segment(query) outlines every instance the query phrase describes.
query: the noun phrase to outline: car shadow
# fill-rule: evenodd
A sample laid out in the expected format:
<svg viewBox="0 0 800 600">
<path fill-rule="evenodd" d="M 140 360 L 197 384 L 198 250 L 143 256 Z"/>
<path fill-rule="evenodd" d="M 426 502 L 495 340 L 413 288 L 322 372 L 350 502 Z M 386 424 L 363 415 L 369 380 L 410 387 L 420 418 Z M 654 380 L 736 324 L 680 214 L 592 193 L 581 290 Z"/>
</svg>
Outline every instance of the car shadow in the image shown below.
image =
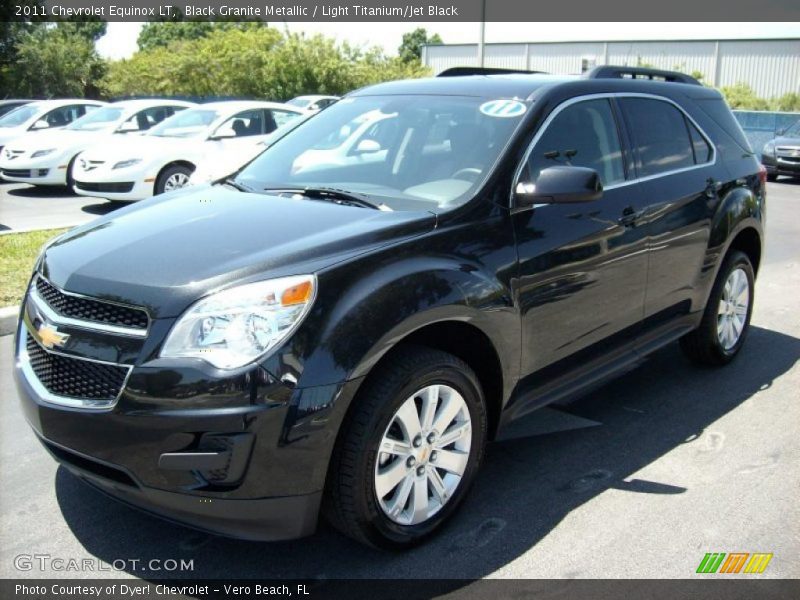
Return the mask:
<svg viewBox="0 0 800 600">
<path fill-rule="evenodd" d="M 7 195 L 25 198 L 45 198 L 71 196 L 77 196 L 73 190 L 66 186 L 38 186 L 28 185 L 30 186 L 12 189 L 6 191 Z"/>
<path fill-rule="evenodd" d="M 55 479 L 57 499 L 66 523 L 87 552 L 109 563 L 121 558 L 193 560 L 194 571 L 168 573 L 139 568 L 128 572 L 141 578 L 308 578 L 321 580 L 355 578 L 473 579 L 490 575 L 527 552 L 576 509 L 610 489 L 646 494 L 679 495 L 687 490 L 675 482 L 631 479 L 632 475 L 680 445 L 694 446 L 700 461 L 709 450 L 704 430 L 787 372 L 800 358 L 800 339 L 753 326 L 747 344 L 733 366 L 721 369 L 697 368 L 683 358 L 676 343 L 661 350 L 625 376 L 560 409 L 577 421 L 577 428 L 540 435 L 521 436 L 517 426 L 515 438 L 491 444 L 473 490 L 447 527 L 425 544 L 405 554 L 370 550 L 340 535 L 323 523 L 313 537 L 289 542 L 261 543 L 239 541 L 201 533 L 152 517 L 111 500 L 59 467 Z M 528 417 L 532 434 L 536 432 L 537 412 Z"/>
<path fill-rule="evenodd" d="M 104 201 L 106 200 L 93 204 L 88 204 L 80 208 L 83 212 L 95 215 L 105 215 L 130 205 L 130 203 L 115 201 Z"/>
</svg>

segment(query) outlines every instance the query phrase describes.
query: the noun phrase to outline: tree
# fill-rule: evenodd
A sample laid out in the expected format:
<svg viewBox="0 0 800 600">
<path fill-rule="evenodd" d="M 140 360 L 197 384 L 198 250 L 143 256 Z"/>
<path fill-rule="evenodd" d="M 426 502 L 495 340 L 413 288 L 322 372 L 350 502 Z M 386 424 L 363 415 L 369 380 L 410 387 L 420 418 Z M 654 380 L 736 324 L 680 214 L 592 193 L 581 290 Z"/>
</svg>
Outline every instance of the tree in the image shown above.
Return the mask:
<svg viewBox="0 0 800 600">
<path fill-rule="evenodd" d="M 398 53 L 401 60 L 405 62 L 417 61 L 421 61 L 422 49 L 423 45 L 443 44 L 441 37 L 437 33 L 429 37 L 425 28 L 418 28 L 413 31 L 402 35 L 402 42 L 398 49 Z"/>
<path fill-rule="evenodd" d="M 104 72 L 105 64 L 95 51 L 93 40 L 85 32 L 79 33 L 69 27 L 55 26 L 37 27 L 27 32 L 15 45 L 15 62 L 8 67 L 7 78 L 13 94 L 22 97 L 98 97 L 101 92 L 97 85 Z"/>
<path fill-rule="evenodd" d="M 720 89 L 727 102 L 732 109 L 751 110 L 769 110 L 769 103 L 765 99 L 757 97 L 753 89 L 745 83 L 737 83 L 736 85 L 724 87 Z"/>
<path fill-rule="evenodd" d="M 159 47 L 167 47 L 171 42 L 197 40 L 205 37 L 213 32 L 233 29 L 244 30 L 264 28 L 268 25 L 264 22 L 258 21 L 230 22 L 226 21 L 214 22 L 199 20 L 190 20 L 186 21 L 160 21 L 147 23 L 143 26 L 137 39 L 137 43 L 140 50 L 149 50 Z"/>
<path fill-rule="evenodd" d="M 338 45 L 333 39 L 318 35 L 307 37 L 301 34 L 283 33 L 274 28 L 257 27 L 253 28 L 224 27 L 216 29 L 197 39 L 180 41 L 138 52 L 129 59 L 110 63 L 104 85 L 112 97 L 136 95 L 169 95 L 219 97 L 250 97 L 285 100 L 297 95 L 313 93 L 338 94 L 375 82 L 426 75 L 429 71 L 416 62 L 407 63 L 398 58 L 387 57 L 381 50 L 355 48 L 346 44 Z"/>
</svg>

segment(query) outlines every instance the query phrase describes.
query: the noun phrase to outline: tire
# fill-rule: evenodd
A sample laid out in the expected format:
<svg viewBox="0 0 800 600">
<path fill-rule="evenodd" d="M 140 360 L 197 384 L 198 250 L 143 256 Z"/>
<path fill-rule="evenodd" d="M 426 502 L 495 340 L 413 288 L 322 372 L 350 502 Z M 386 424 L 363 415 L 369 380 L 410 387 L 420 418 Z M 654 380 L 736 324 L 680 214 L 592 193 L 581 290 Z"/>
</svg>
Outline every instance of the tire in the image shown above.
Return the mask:
<svg viewBox="0 0 800 600">
<path fill-rule="evenodd" d="M 72 175 L 73 166 L 77 158 L 76 154 L 69 162 L 67 166 L 66 175 L 66 185 L 70 193 L 75 194 L 74 189 L 75 181 Z"/>
<path fill-rule="evenodd" d="M 163 170 L 158 177 L 156 183 L 154 193 L 156 195 L 184 187 L 188 181 L 193 171 L 191 168 L 181 165 L 172 165 Z M 176 187 L 171 187 L 173 185 Z"/>
<path fill-rule="evenodd" d="M 700 324 L 697 329 L 681 338 L 680 343 L 685 354 L 694 362 L 705 365 L 718 366 L 727 364 L 737 355 L 745 341 L 751 318 L 754 295 L 754 272 L 748 255 L 735 250 L 728 254 L 714 284 Z M 728 291 L 737 285 L 742 286 L 746 280 L 746 295 L 736 294 L 732 302 L 728 303 Z M 739 272 L 738 283 L 731 283 L 735 272 Z M 743 310 L 739 300 L 746 297 L 747 305 Z M 738 317 L 743 317 L 740 330 L 736 325 L 739 321 Z"/>
<path fill-rule="evenodd" d="M 370 546 L 392 550 L 402 550 L 418 544 L 442 525 L 454 512 L 470 488 L 482 460 L 486 441 L 487 422 L 484 395 L 477 377 L 467 364 L 450 354 L 422 346 L 408 346 L 399 349 L 378 366 L 357 396 L 344 424 L 333 454 L 327 482 L 323 512 L 331 524 L 347 536 Z M 412 406 L 418 410 L 427 405 L 420 394 L 437 399 L 432 420 L 434 427 L 423 428 L 424 437 L 407 435 L 402 423 L 414 420 L 408 418 Z M 394 470 L 407 475 L 393 488 L 387 486 L 388 472 Z M 442 432 L 433 431 L 437 423 L 446 423 Z M 459 442 L 445 443 L 460 431 Z M 459 413 L 451 420 L 448 416 L 459 406 Z M 463 466 L 463 472 L 458 481 L 455 472 Z M 379 488 L 391 492 L 380 498 Z M 447 431 L 447 440 L 435 437 Z M 395 452 L 383 452 L 389 443 Z M 453 472 L 441 467 L 446 461 Z M 392 517 L 388 512 L 393 505 L 395 510 Z M 399 442 L 387 442 L 389 437 Z"/>
<path fill-rule="evenodd" d="M 767 180 L 770 182 L 776 182 L 778 178 L 778 175 L 776 174 L 767 174 Z"/>
</svg>

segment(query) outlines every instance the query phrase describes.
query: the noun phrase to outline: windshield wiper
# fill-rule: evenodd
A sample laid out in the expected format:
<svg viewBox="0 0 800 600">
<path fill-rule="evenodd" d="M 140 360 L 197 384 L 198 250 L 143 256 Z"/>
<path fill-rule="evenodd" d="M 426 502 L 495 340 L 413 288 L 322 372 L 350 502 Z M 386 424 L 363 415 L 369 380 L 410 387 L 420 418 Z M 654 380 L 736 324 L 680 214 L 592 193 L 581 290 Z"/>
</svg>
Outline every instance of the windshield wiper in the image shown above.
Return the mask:
<svg viewBox="0 0 800 600">
<path fill-rule="evenodd" d="M 297 194 L 314 199 L 330 201 L 339 204 L 343 204 L 368 208 L 385 211 L 393 211 L 390 207 L 383 203 L 378 204 L 372 201 L 367 195 L 340 189 L 328 187 L 304 187 L 300 188 L 265 188 L 264 191 L 276 193 L 286 193 Z"/>
<path fill-rule="evenodd" d="M 257 191 L 251 187 L 234 179 L 235 178 L 228 177 L 221 181 L 221 183 L 232 187 L 237 190 L 243 192 L 252 192 Z"/>
</svg>

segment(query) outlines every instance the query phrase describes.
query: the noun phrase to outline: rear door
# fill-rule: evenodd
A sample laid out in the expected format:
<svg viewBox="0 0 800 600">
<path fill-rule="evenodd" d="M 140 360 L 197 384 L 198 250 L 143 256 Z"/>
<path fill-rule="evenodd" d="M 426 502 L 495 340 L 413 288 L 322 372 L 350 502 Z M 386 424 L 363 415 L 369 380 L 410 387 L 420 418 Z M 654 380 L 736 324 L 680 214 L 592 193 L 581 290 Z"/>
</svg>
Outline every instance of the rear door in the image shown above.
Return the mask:
<svg viewBox="0 0 800 600">
<path fill-rule="evenodd" d="M 637 193 L 647 205 L 642 219 L 650 233 L 648 282 L 645 303 L 645 318 L 644 333 L 656 338 L 674 328 L 687 325 L 684 319 L 693 310 L 692 301 L 696 295 L 707 252 L 711 217 L 718 201 L 717 190 L 720 183 L 714 176 L 715 151 L 708 138 L 685 112 L 667 98 L 630 96 L 617 99 L 631 136 L 638 180 Z"/>
<path fill-rule="evenodd" d="M 602 199 L 580 204 L 550 204 L 517 211 L 513 217 L 519 257 L 519 301 L 522 313 L 523 357 L 522 374 L 539 373 L 533 377 L 537 387 L 558 382 L 619 358 L 631 356 L 642 320 L 647 268 L 646 231 L 635 219 L 644 206 L 629 178 L 623 133 L 612 97 L 589 97 L 556 109 L 534 138 L 529 156 L 516 181 L 535 183 L 539 172 L 546 167 L 563 164 L 588 167 L 597 171 L 604 185 Z"/>
</svg>

